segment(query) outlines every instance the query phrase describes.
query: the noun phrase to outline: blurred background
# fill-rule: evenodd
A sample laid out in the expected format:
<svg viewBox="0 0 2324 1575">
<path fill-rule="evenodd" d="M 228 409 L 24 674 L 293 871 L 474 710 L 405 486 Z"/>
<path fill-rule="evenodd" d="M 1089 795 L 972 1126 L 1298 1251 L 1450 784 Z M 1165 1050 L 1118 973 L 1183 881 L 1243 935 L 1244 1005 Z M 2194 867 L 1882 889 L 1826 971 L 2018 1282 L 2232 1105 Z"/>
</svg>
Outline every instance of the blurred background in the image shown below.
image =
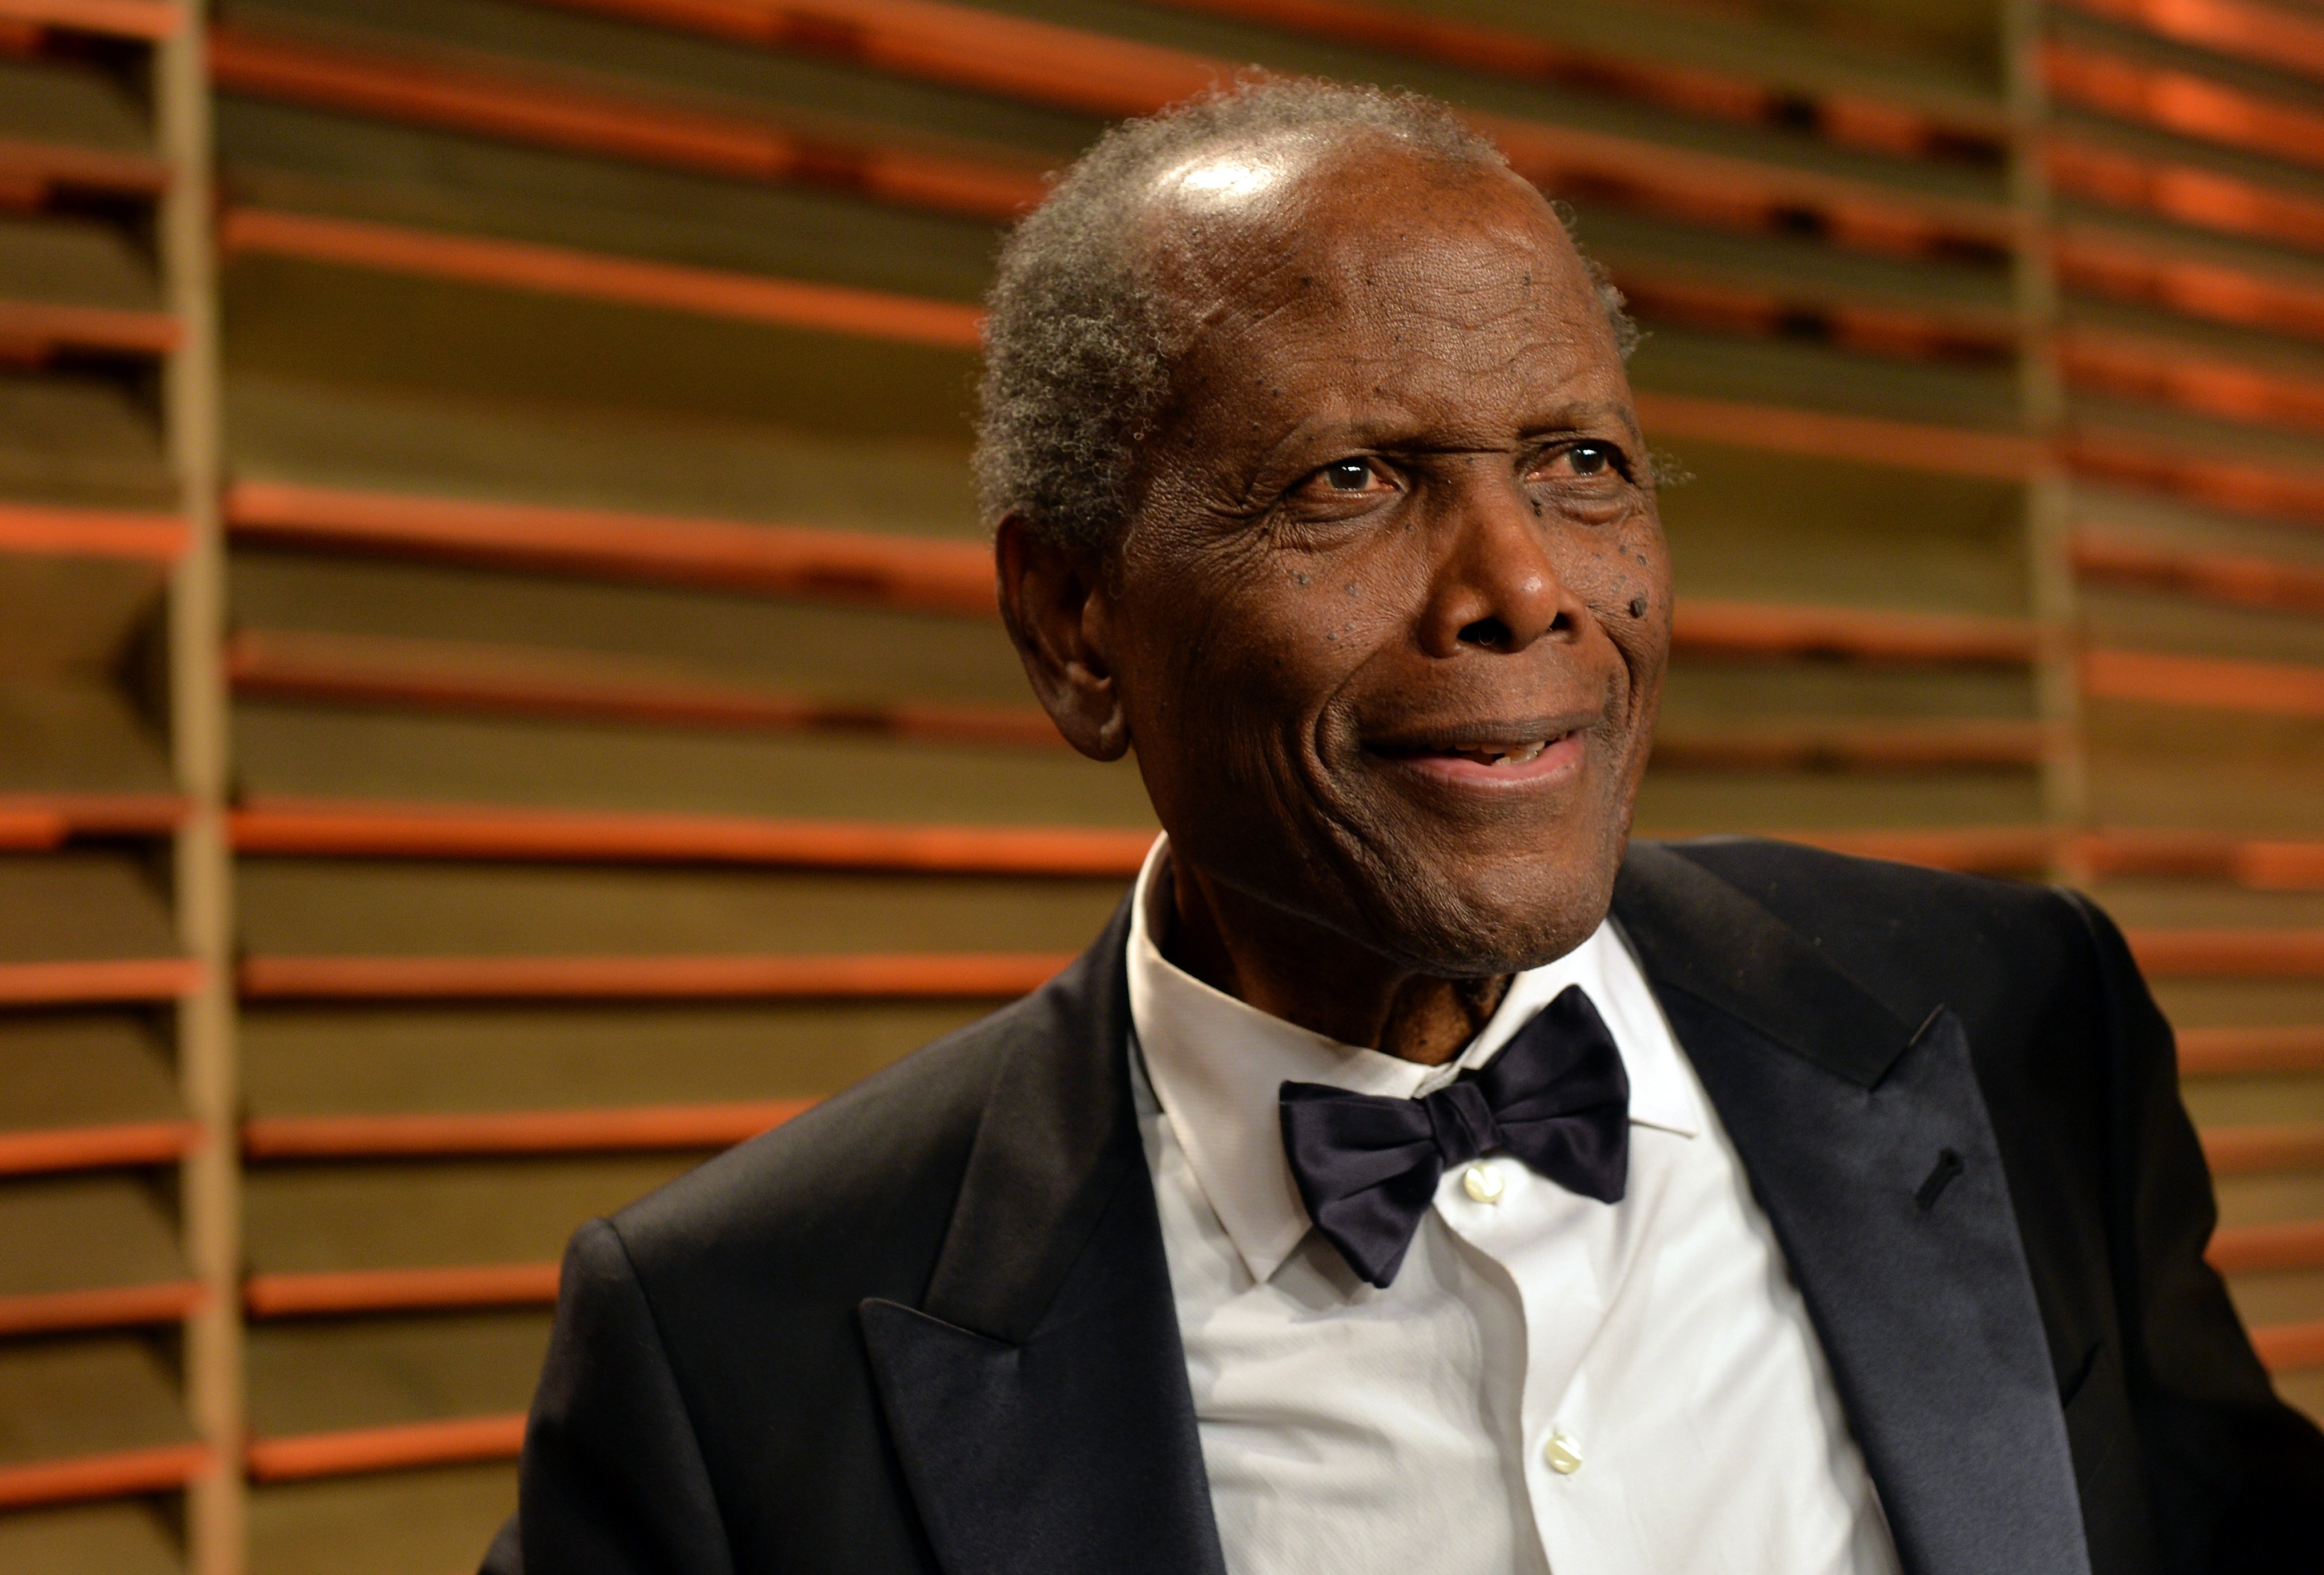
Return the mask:
<svg viewBox="0 0 2324 1575">
<path fill-rule="evenodd" d="M 2286 1395 L 2324 1412 L 2324 5 L 2295 0 L 0 0 L 0 1567 L 21 1575 L 451 1575 L 513 1504 L 513 1462 L 568 1230 L 1046 977 L 1115 904 L 1152 829 L 1134 771 L 1072 757 L 1036 713 L 998 627 L 965 467 L 978 310 L 1000 231 L 1110 119 L 1155 109 L 1249 65 L 1420 88 L 1462 105 L 1576 218 L 1651 333 L 1633 366 L 1648 435 L 1693 477 L 1664 498 L 1681 592 L 1677 658 L 1641 828 L 1746 831 L 2095 891 L 2125 925 L 2172 1019 L 2225 1211 L 2214 1253 Z"/>
</svg>

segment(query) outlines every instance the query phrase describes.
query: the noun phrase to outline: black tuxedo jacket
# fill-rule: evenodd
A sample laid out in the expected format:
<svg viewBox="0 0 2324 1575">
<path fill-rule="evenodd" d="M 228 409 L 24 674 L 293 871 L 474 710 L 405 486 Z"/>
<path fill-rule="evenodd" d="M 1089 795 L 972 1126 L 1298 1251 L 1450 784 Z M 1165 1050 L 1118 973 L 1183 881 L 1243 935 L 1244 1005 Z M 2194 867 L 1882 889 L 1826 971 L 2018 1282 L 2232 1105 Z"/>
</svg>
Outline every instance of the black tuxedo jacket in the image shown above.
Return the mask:
<svg viewBox="0 0 2324 1575">
<path fill-rule="evenodd" d="M 1633 847 L 1613 910 L 1738 1150 L 1809 1306 L 1908 1571 L 1920 1575 L 2324 1570 L 2324 1437 L 2276 1400 L 2202 1251 L 2215 1215 L 2204 1163 L 2176 1093 L 2172 1041 L 2112 925 L 2077 898 L 1748 840 Z M 762 1572 L 1184 1575 L 1222 1570 L 1156 1213 L 1128 1082 L 1123 913 L 1079 962 L 1050 985 L 576 1236 L 522 1459 L 521 1510 L 485 1559 L 490 1575 L 759 1575 Z"/>
</svg>

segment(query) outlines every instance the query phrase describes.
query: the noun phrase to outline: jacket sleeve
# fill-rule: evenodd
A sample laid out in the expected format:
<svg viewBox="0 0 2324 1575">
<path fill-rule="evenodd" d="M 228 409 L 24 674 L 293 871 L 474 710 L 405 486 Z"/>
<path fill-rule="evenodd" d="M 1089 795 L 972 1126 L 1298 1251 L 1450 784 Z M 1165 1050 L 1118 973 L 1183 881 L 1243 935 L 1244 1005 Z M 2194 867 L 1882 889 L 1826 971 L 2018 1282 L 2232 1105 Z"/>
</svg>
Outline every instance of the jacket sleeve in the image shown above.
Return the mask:
<svg viewBox="0 0 2324 1575">
<path fill-rule="evenodd" d="M 2218 1276 L 2203 1259 L 2218 1216 L 2208 1166 L 2179 1093 L 2173 1038 L 2116 926 L 2087 899 L 2072 897 L 2097 953 L 2113 1067 L 2110 1151 L 2111 1235 L 2126 1370 L 2165 1570 L 2190 1575 L 2314 1575 L 2324 1567 L 2324 1436 L 2305 1418 L 2277 1399 Z"/>
<path fill-rule="evenodd" d="M 733 1561 L 699 1445 L 645 1294 L 617 1230 L 601 1219 L 576 1231 L 566 1253 L 552 1341 L 529 1421 L 521 1465 L 519 1513 L 485 1555 L 481 1575 L 729 1575 Z"/>
</svg>

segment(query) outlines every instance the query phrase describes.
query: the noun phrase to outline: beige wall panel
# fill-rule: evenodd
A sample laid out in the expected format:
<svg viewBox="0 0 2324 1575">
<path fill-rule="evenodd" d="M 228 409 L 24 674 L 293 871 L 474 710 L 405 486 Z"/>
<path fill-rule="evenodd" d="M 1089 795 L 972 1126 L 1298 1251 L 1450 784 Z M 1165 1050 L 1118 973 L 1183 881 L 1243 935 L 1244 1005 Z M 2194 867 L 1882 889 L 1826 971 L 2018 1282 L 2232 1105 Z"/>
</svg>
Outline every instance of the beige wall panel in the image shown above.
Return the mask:
<svg viewBox="0 0 2324 1575">
<path fill-rule="evenodd" d="M 2317 1307 L 2324 1303 L 2324 1270 L 2304 1270 L 2230 1276 L 2228 1281 L 2230 1295 L 2247 1327 L 2312 1321 Z"/>
<path fill-rule="evenodd" d="M 0 57 L 0 138 L 62 143 L 125 152 L 151 152 L 151 126 L 134 75 L 112 70 L 97 61 L 69 61 L 52 58 L 32 60 Z"/>
<path fill-rule="evenodd" d="M 33 373 L 0 368 L 0 497 L 75 504 L 167 511 L 174 506 L 175 495 L 161 447 L 157 413 L 150 401 L 123 379 L 91 372 L 52 370 Z"/>
<path fill-rule="evenodd" d="M 62 1506 L 0 1515 L 0 1566 L 17 1575 L 172 1575 L 181 1568 L 176 1536 L 161 1505 L 139 1501 Z"/>
<path fill-rule="evenodd" d="M 117 226 L 91 218 L 66 215 L 27 216 L 0 215 L 0 298 L 92 307 L 153 310 L 158 305 L 158 287 L 152 260 Z"/>
<path fill-rule="evenodd" d="M 493 1463 L 260 1487 L 253 1492 L 251 1509 L 251 1575 L 470 1575 L 494 1532 L 516 1506 L 516 1466 Z"/>
<path fill-rule="evenodd" d="M 55 853 L 0 855 L 0 961 L 41 961 L 90 958 L 156 957 L 174 954 L 179 948 L 158 872 L 134 854 L 73 849 Z"/>
<path fill-rule="evenodd" d="M 1681 835 L 1713 832 L 2025 824 L 2040 820 L 2039 786 L 2031 771 L 1900 776 L 1650 769 L 1638 799 L 1637 828 L 1641 835 Z"/>
<path fill-rule="evenodd" d="M 394 1425 L 446 1418 L 526 1411 L 548 1345 L 551 1313 L 543 1309 L 254 1322 L 248 1334 L 252 1428 L 261 1436 Z"/>
<path fill-rule="evenodd" d="M 1646 336 L 1630 363 L 1631 381 L 1639 390 L 1764 403 L 1953 427 L 2004 429 L 2016 425 L 2015 382 L 2006 370 L 1986 371 L 1853 354 L 1807 344 L 1732 337 L 1664 325 Z M 1684 458 L 1687 447 L 1674 438 L 1669 445 Z M 1651 442 L 1657 437 L 1649 421 L 1646 434 Z"/>
<path fill-rule="evenodd" d="M 2324 797 L 2316 785 L 2324 778 L 2324 723 L 2302 718 L 2093 701 L 2085 705 L 2090 780 L 2090 815 L 2094 824 L 2167 826 L 2302 836 L 2324 834 Z"/>
<path fill-rule="evenodd" d="M 2032 677 L 2023 668 L 1856 666 L 1835 662 L 1718 662 L 1706 659 L 1674 659 L 1667 676 L 1661 716 L 1665 725 L 1712 732 L 1721 723 L 1738 726 L 1776 717 L 1853 718 L 1891 723 L 1920 719 L 2031 719 L 2035 712 Z"/>
<path fill-rule="evenodd" d="M 2273 1027 L 2324 1024 L 2324 981 L 2301 980 L 2255 981 L 2167 979 L 2153 981 L 2152 991 L 2167 1017 L 2179 1028 L 2225 1027 Z"/>
<path fill-rule="evenodd" d="M 0 1464 L 163 1445 L 190 1438 L 178 1398 L 176 1374 L 158 1343 L 134 1335 L 106 1334 L 26 1340 L 0 1343 Z"/>
<path fill-rule="evenodd" d="M 2181 653 L 2266 662 L 2297 663 L 2324 668 L 2324 616 L 2208 603 L 2162 594 L 2089 585 L 2080 593 L 2086 641 L 2094 646 Z"/>
<path fill-rule="evenodd" d="M 0 1181 L 0 1295 L 19 1295 L 86 1288 L 160 1283 L 187 1278 L 173 1211 L 153 1177 L 141 1174 L 97 1174 Z"/>
<path fill-rule="evenodd" d="M 23 1129 L 176 1119 L 182 1115 L 168 1042 L 158 1024 L 135 1013 L 86 1010 L 0 1011 L 0 1127 Z"/>
<path fill-rule="evenodd" d="M 2142 926 L 2303 927 L 2324 926 L 2324 891 L 2264 891 L 2190 880 L 2111 880 L 2087 883 L 2084 889 L 2125 928 Z"/>
<path fill-rule="evenodd" d="M 145 714 L 118 688 L 101 681 L 0 684 L 0 792 L 49 791 L 166 793 L 175 788 L 162 741 Z"/>
</svg>

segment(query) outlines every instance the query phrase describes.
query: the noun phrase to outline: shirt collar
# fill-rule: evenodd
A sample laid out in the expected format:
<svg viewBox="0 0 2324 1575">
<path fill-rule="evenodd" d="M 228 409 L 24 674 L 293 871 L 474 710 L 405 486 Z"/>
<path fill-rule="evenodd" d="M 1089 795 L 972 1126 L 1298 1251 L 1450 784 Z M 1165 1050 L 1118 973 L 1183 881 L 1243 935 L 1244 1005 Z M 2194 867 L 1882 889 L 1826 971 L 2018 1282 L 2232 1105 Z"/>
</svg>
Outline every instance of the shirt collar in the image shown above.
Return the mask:
<svg viewBox="0 0 2324 1575">
<path fill-rule="evenodd" d="M 1486 1063 L 1533 1015 L 1569 985 L 1582 984 L 1612 1032 L 1631 1083 L 1630 1120 L 1692 1138 L 1701 1131 L 1702 1119 L 1691 1080 L 1637 964 L 1609 926 L 1602 924 L 1575 952 L 1515 977 L 1500 1007 L 1458 1058 L 1431 1068 L 1367 1048 L 1347 1045 L 1256 1009 L 1186 973 L 1162 955 L 1159 943 L 1173 913 L 1165 836 L 1149 852 L 1135 888 L 1126 962 L 1133 1029 L 1149 1083 L 1198 1184 L 1255 1281 L 1268 1280 L 1311 1226 L 1280 1146 L 1279 1087 L 1286 1081 L 1309 1082 L 1384 1097 L 1419 1097 L 1452 1082 L 1461 1072 Z"/>
</svg>

